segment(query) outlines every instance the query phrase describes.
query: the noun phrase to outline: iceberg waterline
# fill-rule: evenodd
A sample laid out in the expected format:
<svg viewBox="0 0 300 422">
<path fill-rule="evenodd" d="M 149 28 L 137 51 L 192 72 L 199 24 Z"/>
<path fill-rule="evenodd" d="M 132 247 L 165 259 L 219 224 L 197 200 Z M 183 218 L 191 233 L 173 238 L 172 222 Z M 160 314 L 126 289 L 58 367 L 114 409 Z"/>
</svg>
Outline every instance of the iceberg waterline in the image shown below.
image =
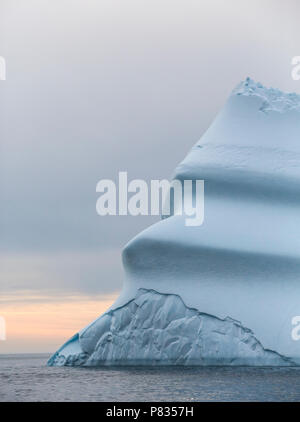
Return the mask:
<svg viewBox="0 0 300 422">
<path fill-rule="evenodd" d="M 76 335 L 51 357 L 49 365 L 220 365 L 296 365 L 300 363 L 300 344 L 291 337 L 292 318 L 300 313 L 300 212 L 300 96 L 265 88 L 248 78 L 237 87 L 211 126 L 175 171 L 175 179 L 205 180 L 205 221 L 201 227 L 185 227 L 183 216 L 172 216 L 146 229 L 126 245 L 123 252 L 125 275 L 124 285 L 120 296 L 110 310 Z"/>
</svg>

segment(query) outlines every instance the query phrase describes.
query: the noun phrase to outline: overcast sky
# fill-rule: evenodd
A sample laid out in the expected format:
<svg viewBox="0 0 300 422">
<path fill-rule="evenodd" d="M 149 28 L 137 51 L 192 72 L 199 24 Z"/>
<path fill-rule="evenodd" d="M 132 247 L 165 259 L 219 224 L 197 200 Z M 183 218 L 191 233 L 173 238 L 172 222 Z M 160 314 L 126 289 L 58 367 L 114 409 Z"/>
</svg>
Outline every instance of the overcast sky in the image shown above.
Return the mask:
<svg viewBox="0 0 300 422">
<path fill-rule="evenodd" d="M 300 93 L 300 83 L 291 79 L 291 58 L 300 54 L 300 2 L 296 0 L 195 0 L 0 0 L 0 55 L 6 58 L 8 80 L 0 82 L 0 192 L 1 196 L 0 279 L 0 300 L 15 294 L 27 301 L 36 293 L 53 298 L 74 295 L 110 294 L 119 290 L 122 284 L 121 251 L 126 242 L 156 219 L 149 217 L 101 217 L 96 214 L 96 183 L 103 178 L 116 179 L 119 171 L 127 171 L 129 178 L 155 179 L 170 178 L 175 167 L 207 128 L 236 84 L 249 76 L 266 85 Z"/>
</svg>

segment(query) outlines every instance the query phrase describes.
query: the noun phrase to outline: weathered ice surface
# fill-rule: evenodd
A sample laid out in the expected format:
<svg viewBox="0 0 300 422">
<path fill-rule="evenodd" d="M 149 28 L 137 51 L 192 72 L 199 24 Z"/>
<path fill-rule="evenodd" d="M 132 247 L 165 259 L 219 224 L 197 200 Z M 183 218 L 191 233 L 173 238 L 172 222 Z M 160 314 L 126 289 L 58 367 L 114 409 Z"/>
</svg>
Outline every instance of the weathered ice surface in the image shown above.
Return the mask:
<svg viewBox="0 0 300 422">
<path fill-rule="evenodd" d="M 265 350 L 262 345 L 255 337 L 252 331 L 247 328 L 243 327 L 241 323 L 228 317 L 223 320 L 187 307 L 179 296 L 168 294 L 161 294 L 153 290 L 140 289 L 136 297 L 122 307 L 110 311 L 95 322 L 80 336 L 76 336 L 74 340 L 78 347 L 74 349 L 73 354 L 64 355 L 65 351 L 58 352 L 48 364 L 55 365 L 83 365 L 87 366 L 108 365 L 253 365 L 279 365 L 286 366 L 294 364 L 291 360 L 270 350 Z"/>
<path fill-rule="evenodd" d="M 81 331 L 61 348 L 50 360 L 51 365 L 147 364 L 151 365 L 178 364 L 275 365 L 300 364 L 300 343 L 292 334 L 294 317 L 300 314 L 300 96 L 265 87 L 248 78 L 235 89 L 223 108 L 205 133 L 175 170 L 174 178 L 181 180 L 205 180 L 205 214 L 202 226 L 185 226 L 185 215 L 173 215 L 144 230 L 126 245 L 123 252 L 125 279 L 120 297 L 104 315 Z"/>
</svg>

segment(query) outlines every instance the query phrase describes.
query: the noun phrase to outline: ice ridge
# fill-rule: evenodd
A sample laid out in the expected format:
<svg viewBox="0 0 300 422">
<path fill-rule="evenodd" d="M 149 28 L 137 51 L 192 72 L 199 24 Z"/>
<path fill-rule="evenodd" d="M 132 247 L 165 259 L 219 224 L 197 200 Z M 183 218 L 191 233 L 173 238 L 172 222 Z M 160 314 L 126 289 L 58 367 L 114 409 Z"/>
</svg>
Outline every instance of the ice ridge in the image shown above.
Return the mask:
<svg viewBox="0 0 300 422">
<path fill-rule="evenodd" d="M 261 83 L 255 81 L 248 77 L 246 80 L 241 82 L 233 91 L 233 95 L 255 96 L 261 98 L 262 102 L 260 109 L 260 111 L 267 113 L 271 111 L 275 111 L 281 113 L 293 110 L 299 112 L 300 112 L 300 95 L 295 93 L 286 93 L 274 88 L 268 88 L 264 87 Z"/>
<path fill-rule="evenodd" d="M 228 317 L 223 319 L 207 314 L 186 306 L 180 296 L 173 294 L 166 294 L 142 288 L 137 291 L 136 297 L 117 309 L 111 310 L 97 320 L 79 335 L 74 336 L 65 346 L 69 347 L 72 342 L 78 342 L 73 355 L 69 350 L 65 357 L 64 346 L 47 363 L 51 366 L 66 366 L 131 365 L 262 365 L 266 366 L 271 365 L 289 366 L 293 364 L 292 360 L 273 351 L 265 349 L 250 329 L 244 327 L 240 322 Z"/>
</svg>

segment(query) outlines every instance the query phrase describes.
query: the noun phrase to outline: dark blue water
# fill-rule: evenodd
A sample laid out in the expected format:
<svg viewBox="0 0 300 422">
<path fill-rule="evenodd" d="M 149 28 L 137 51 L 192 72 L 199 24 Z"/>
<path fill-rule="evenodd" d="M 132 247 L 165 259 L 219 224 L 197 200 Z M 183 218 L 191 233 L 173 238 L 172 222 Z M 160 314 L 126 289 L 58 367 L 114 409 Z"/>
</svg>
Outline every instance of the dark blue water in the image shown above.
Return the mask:
<svg viewBox="0 0 300 422">
<path fill-rule="evenodd" d="M 300 401 L 300 368 L 227 368 L 213 367 L 198 368 L 192 367 L 178 368 L 144 368 L 140 367 L 122 368 L 98 368 L 94 369 L 80 368 L 49 368 L 45 366 L 49 355 L 0 355 L 0 401 Z"/>
</svg>

